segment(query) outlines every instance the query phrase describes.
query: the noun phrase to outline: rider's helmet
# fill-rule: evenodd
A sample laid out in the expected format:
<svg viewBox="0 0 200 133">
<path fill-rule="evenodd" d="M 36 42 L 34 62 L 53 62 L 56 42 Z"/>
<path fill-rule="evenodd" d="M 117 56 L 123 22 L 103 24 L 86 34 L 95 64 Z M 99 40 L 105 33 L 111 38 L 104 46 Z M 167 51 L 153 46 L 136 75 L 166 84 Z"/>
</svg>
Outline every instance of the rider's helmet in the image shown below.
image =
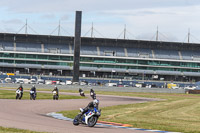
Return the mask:
<svg viewBox="0 0 200 133">
<path fill-rule="evenodd" d="M 32 87 L 35 87 L 35 85 L 32 85 Z"/>
<path fill-rule="evenodd" d="M 99 103 L 99 101 L 100 100 L 97 99 L 93 100 L 93 105 L 96 107 L 98 107 Z"/>
<path fill-rule="evenodd" d="M 22 85 L 21 83 L 19 87 L 22 87 Z"/>
</svg>

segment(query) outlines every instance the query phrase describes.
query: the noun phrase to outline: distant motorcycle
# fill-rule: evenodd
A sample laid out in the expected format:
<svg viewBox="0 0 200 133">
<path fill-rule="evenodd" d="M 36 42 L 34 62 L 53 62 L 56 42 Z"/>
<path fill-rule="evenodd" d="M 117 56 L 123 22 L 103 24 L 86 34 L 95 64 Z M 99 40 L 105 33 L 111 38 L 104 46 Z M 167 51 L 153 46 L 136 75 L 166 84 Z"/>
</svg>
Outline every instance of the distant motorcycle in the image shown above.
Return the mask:
<svg viewBox="0 0 200 133">
<path fill-rule="evenodd" d="M 96 99 L 96 94 L 93 89 L 91 89 L 90 93 L 90 97 L 91 96 L 93 100 Z"/>
<path fill-rule="evenodd" d="M 101 114 L 101 110 L 99 110 L 96 108 L 92 109 L 94 110 L 89 110 L 85 113 L 82 115 L 81 113 L 79 114 L 74 118 L 73 123 L 76 127 L 77 126 L 80 124 L 84 124 L 90 126 L 88 127 L 92 127 L 96 125 L 97 121 Z M 82 112 L 83 109 L 81 107 L 80 110 Z"/>
<path fill-rule="evenodd" d="M 84 91 L 81 89 L 79 89 L 80 96 L 86 97 L 85 96 Z"/>
<path fill-rule="evenodd" d="M 36 93 L 34 91 L 30 91 L 30 100 L 35 100 L 36 98 Z"/>
<path fill-rule="evenodd" d="M 22 96 L 21 94 L 21 90 L 17 89 L 16 92 L 16 99 L 17 99 L 21 100 Z"/>
<path fill-rule="evenodd" d="M 53 100 L 58 100 L 58 95 L 56 91 L 53 91 Z"/>
</svg>

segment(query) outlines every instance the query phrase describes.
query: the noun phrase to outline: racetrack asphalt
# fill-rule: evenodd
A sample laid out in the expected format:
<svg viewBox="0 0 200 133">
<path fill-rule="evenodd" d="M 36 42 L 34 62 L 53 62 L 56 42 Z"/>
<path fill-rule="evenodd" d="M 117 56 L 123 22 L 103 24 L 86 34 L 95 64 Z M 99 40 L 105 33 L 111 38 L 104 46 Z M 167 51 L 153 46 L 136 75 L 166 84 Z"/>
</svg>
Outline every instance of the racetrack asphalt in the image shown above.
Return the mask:
<svg viewBox="0 0 200 133">
<path fill-rule="evenodd" d="M 7 127 L 32 130 L 33 131 L 47 132 L 60 133 L 95 133 L 93 132 L 100 133 L 112 133 L 110 132 L 119 133 L 147 133 L 147 131 L 143 131 L 123 129 L 110 127 L 105 127 L 97 125 L 95 127 L 91 128 L 84 125 L 75 126 L 69 121 L 65 121 L 56 119 L 46 116 L 46 114 L 52 112 L 56 112 L 66 110 L 77 110 L 82 107 L 82 108 L 86 106 L 93 99 L 88 98 L 86 99 L 72 99 L 53 101 L 55 100 L 37 100 L 33 101 L 29 100 L 16 100 L 0 99 L 0 106 L 1 104 L 0 113 L 0 126 Z M 124 104 L 139 103 L 158 100 L 158 99 L 143 98 L 133 97 L 118 96 L 102 95 L 97 95 L 97 97 L 100 101 L 99 107 L 111 106 L 116 105 Z M 63 92 L 61 94 L 79 95 L 77 94 Z M 103 110 L 102 113 L 103 116 Z"/>
</svg>

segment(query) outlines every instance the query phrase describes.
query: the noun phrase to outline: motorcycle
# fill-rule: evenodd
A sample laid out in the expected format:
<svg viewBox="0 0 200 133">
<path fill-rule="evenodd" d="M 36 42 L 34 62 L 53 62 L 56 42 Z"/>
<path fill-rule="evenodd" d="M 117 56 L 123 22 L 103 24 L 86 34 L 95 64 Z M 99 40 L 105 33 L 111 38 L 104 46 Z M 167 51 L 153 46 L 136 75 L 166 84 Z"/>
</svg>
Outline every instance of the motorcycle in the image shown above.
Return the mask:
<svg viewBox="0 0 200 133">
<path fill-rule="evenodd" d="M 89 110 L 85 113 L 84 114 L 80 113 L 74 118 L 73 123 L 76 127 L 77 126 L 80 124 L 84 124 L 90 126 L 88 127 L 92 127 L 96 125 L 97 121 L 101 114 L 101 110 L 98 110 L 97 108 L 93 108 L 95 109 Z M 81 107 L 80 109 L 81 113 L 83 110 Z"/>
<path fill-rule="evenodd" d="M 20 101 L 22 97 L 21 93 L 21 90 L 17 89 L 16 92 L 16 99 L 20 99 Z"/>
<path fill-rule="evenodd" d="M 83 91 L 81 93 L 80 91 L 80 96 L 86 97 L 85 96 L 85 95 Z"/>
<path fill-rule="evenodd" d="M 90 92 L 90 97 L 91 95 L 92 99 L 96 99 L 96 94 L 94 92 Z"/>
<path fill-rule="evenodd" d="M 36 98 L 36 93 L 34 91 L 30 91 L 30 100 L 35 100 Z"/>
<path fill-rule="evenodd" d="M 53 91 L 53 100 L 58 100 L 58 95 L 56 91 Z"/>
<path fill-rule="evenodd" d="M 84 91 L 81 89 L 79 89 L 80 96 L 86 97 L 85 96 Z"/>
</svg>

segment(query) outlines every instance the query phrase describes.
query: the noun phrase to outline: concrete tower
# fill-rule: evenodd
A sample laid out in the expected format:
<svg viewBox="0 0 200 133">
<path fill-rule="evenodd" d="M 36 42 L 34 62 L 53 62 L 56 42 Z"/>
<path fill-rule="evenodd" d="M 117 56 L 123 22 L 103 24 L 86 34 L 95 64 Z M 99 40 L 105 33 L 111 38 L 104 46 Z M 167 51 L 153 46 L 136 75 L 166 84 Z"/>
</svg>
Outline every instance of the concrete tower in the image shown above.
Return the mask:
<svg viewBox="0 0 200 133">
<path fill-rule="evenodd" d="M 81 25 L 82 15 L 82 11 L 76 11 L 75 30 L 74 45 L 74 58 L 73 73 L 73 78 L 72 82 L 74 83 L 79 82 L 79 73 L 80 59 L 80 55 L 81 39 Z"/>
</svg>

